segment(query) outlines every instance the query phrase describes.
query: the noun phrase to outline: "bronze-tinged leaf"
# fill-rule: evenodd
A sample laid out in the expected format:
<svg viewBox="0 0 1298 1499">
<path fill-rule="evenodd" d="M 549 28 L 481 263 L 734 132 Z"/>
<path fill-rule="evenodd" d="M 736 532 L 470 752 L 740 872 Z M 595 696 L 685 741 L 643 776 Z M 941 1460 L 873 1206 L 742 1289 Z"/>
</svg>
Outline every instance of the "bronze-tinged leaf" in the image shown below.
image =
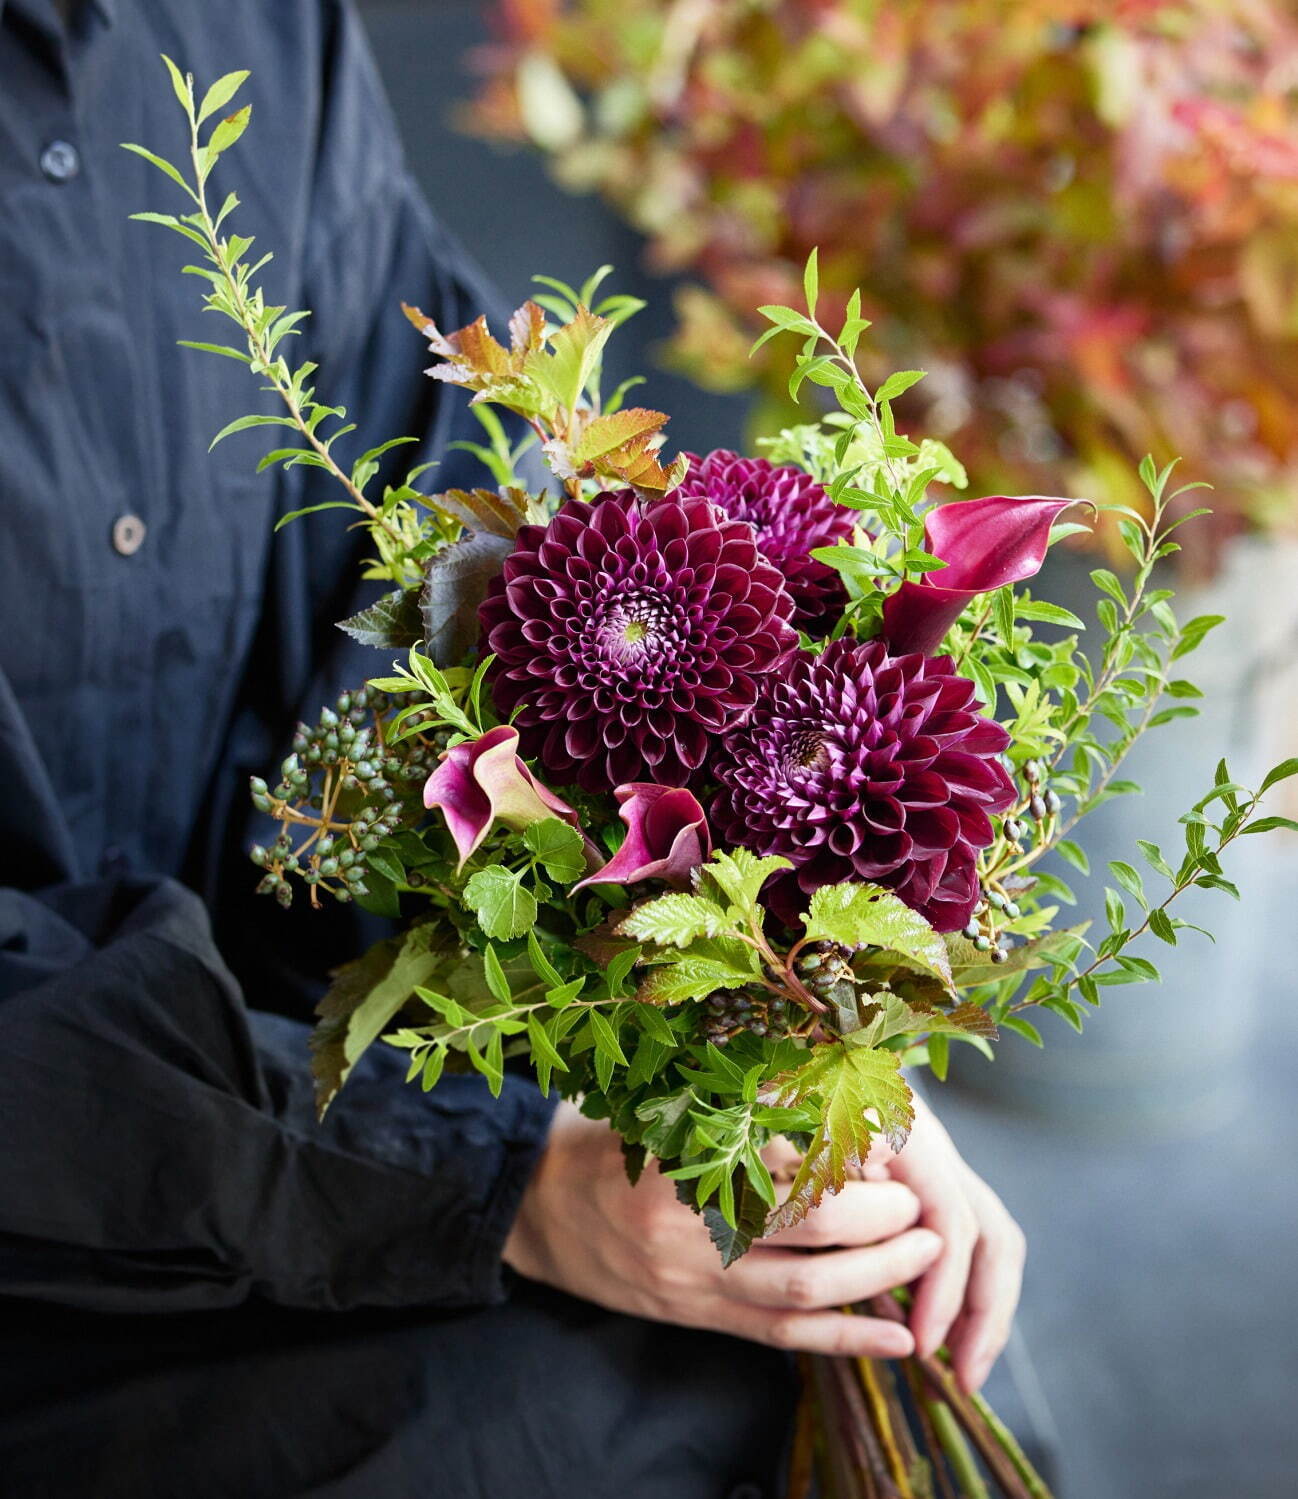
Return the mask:
<svg viewBox="0 0 1298 1499">
<path fill-rule="evenodd" d="M 457 665 L 479 639 L 478 610 L 490 582 L 500 571 L 506 558 L 513 549 L 513 538 L 477 533 L 465 536 L 435 555 L 428 563 L 420 602 L 428 657 L 439 667 Z"/>
<path fill-rule="evenodd" d="M 632 407 L 612 413 L 593 417 L 585 423 L 578 435 L 568 434 L 573 459 L 580 464 L 592 462 L 623 447 L 634 439 L 659 432 L 668 419 L 667 414 L 649 409 Z"/>
<path fill-rule="evenodd" d="M 619 448 L 592 461 L 591 465 L 597 477 L 616 480 L 634 489 L 645 499 L 659 498 L 678 486 L 688 468 L 688 461 L 682 454 L 669 469 L 664 469 L 657 456 L 664 439 L 661 432 L 646 434 L 633 439 Z"/>
<path fill-rule="evenodd" d="M 513 540 L 521 526 L 540 518 L 530 496 L 522 489 L 510 487 L 497 490 L 478 488 L 472 490 L 452 489 L 430 496 L 427 502 L 460 523 L 466 530 Z"/>
<path fill-rule="evenodd" d="M 608 920 L 588 933 L 578 937 L 571 943 L 574 948 L 602 968 L 607 968 L 617 956 L 637 946 L 634 942 L 617 936 L 614 927 L 629 913 L 628 909 L 612 911 Z"/>
<path fill-rule="evenodd" d="M 896 1151 L 903 1147 L 914 1118 L 911 1092 L 901 1074 L 898 1053 L 855 1043 L 850 1039 L 814 1046 L 806 1063 L 769 1081 L 761 1090 L 761 1101 L 787 1107 L 811 1103 L 819 1112 L 820 1122 L 787 1197 L 767 1218 L 766 1233 L 772 1233 L 800 1222 L 829 1193 L 842 1189 L 852 1170 L 863 1167 L 876 1133 L 881 1134 Z"/>
<path fill-rule="evenodd" d="M 525 357 L 537 351 L 543 346 L 545 339 L 546 314 L 540 306 L 529 299 L 511 315 L 509 322 L 512 350 L 515 356 Z M 522 367 L 521 357 L 518 368 Z"/>
</svg>

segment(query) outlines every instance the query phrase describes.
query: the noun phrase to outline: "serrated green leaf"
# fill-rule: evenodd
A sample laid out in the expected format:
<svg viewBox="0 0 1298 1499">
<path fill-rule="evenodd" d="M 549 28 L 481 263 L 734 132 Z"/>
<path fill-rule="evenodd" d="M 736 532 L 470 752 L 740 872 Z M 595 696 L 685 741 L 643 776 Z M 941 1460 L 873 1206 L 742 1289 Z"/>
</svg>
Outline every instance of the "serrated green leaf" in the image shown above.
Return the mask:
<svg viewBox="0 0 1298 1499">
<path fill-rule="evenodd" d="M 664 945 L 684 947 L 701 936 L 716 937 L 728 930 L 730 925 L 725 911 L 713 901 L 704 897 L 678 892 L 673 892 L 646 902 L 639 906 L 615 928 L 616 934 Z"/>
<path fill-rule="evenodd" d="M 364 610 L 338 623 L 337 627 L 358 643 L 378 648 L 406 649 L 422 640 L 422 617 L 420 609 L 420 586 L 391 591 Z"/>
<path fill-rule="evenodd" d="M 871 946 L 899 954 L 913 967 L 938 977 L 949 988 L 951 984 L 950 961 L 942 939 L 917 912 L 913 911 L 892 892 L 877 886 L 851 883 L 820 887 L 813 893 L 804 923 L 808 941 L 828 940 L 852 947 Z"/>
<path fill-rule="evenodd" d="M 696 885 L 702 888 L 707 880 L 711 880 L 745 920 L 756 908 L 758 896 L 767 879 L 777 872 L 792 867 L 787 859 L 777 856 L 759 857 L 742 848 L 716 852 L 695 874 Z"/>
<path fill-rule="evenodd" d="M 474 910 L 483 933 L 494 940 L 508 940 L 526 933 L 537 920 L 538 909 L 535 897 L 523 884 L 523 874 L 500 865 L 490 865 L 474 874 L 465 885 L 463 893 L 465 901 Z"/>
<path fill-rule="evenodd" d="M 641 981 L 636 997 L 642 1003 L 665 1005 L 691 1000 L 703 999 L 716 990 L 736 988 L 753 981 L 756 975 L 755 966 L 743 966 L 712 957 L 701 957 L 684 954 L 679 958 L 650 970 Z"/>
<path fill-rule="evenodd" d="M 819 1112 L 819 1122 L 785 1202 L 768 1218 L 767 1231 L 790 1227 L 803 1219 L 822 1199 L 826 1191 L 836 1192 L 844 1186 L 851 1170 L 863 1167 L 877 1131 L 898 1151 L 904 1143 L 914 1117 L 911 1092 L 901 1073 L 897 1053 L 844 1042 L 817 1044 L 801 1067 L 773 1078 L 761 1091 L 762 1100 L 782 1106 L 811 1105 Z"/>
<path fill-rule="evenodd" d="M 585 859 L 581 835 L 577 830 L 557 817 L 547 817 L 528 826 L 523 834 L 523 842 L 549 876 L 558 884 L 567 885 L 580 878 L 585 868 Z"/>
</svg>

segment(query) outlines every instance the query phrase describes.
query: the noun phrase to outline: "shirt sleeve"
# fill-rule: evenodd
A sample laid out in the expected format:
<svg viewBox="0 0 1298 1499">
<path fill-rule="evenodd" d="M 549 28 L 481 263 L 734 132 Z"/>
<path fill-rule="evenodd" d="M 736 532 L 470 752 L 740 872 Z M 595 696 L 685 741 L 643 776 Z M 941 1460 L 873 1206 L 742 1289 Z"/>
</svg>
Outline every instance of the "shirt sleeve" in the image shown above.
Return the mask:
<svg viewBox="0 0 1298 1499">
<path fill-rule="evenodd" d="M 0 864 L 23 874 L 0 886 L 0 1286 L 5 1292 L 101 1310 L 153 1311 L 227 1306 L 254 1295 L 301 1308 L 418 1304 L 466 1308 L 502 1297 L 501 1247 L 547 1131 L 552 1106 L 525 1079 L 509 1078 L 498 1101 L 477 1077 L 445 1077 L 430 1095 L 403 1086 L 403 1057 L 375 1046 L 355 1070 L 321 1126 L 314 1121 L 303 1005 L 327 966 L 359 953 L 370 937 L 347 911 L 281 913 L 272 901 L 252 901 L 245 777 L 273 768 L 297 718 L 385 665 L 379 654 L 348 643 L 334 623 L 375 597 L 377 584 L 359 584 L 359 540 L 331 512 L 295 523 L 277 537 L 262 626 L 185 873 L 194 891 L 163 876 L 83 884 L 60 872 L 77 862 L 62 810 L 0 680 L 0 823 L 22 832 Z M 274 247 L 301 269 L 302 302 L 314 310 L 300 356 L 318 360 L 320 397 L 350 407 L 369 444 L 409 433 L 420 443 L 391 453 L 379 486 L 415 460 L 440 459 L 437 487 L 482 480 L 450 443 L 478 433 L 463 396 L 423 377 L 428 351 L 399 312 L 403 298 L 457 328 L 491 303 L 479 276 L 441 232 L 410 183 L 360 30 L 348 8 L 320 0 L 329 28 L 319 79 L 318 149 L 301 244 Z M 283 479 L 282 510 L 337 497 L 324 476 L 298 469 Z"/>
<path fill-rule="evenodd" d="M 500 1100 L 492 1100 L 478 1078 L 449 1077 L 429 1096 L 401 1086 L 404 1059 L 379 1047 L 364 1059 L 322 1126 L 314 1122 L 304 1024 L 248 1011 L 210 936 L 201 902 L 176 882 L 157 880 L 52 888 L 35 895 L 0 889 L 0 1259 L 4 1292 L 101 1310 L 170 1310 L 228 1306 L 254 1294 L 288 1305 L 319 1308 L 413 1304 L 464 1307 L 492 1302 L 503 1295 L 499 1251 L 547 1128 L 550 1107 L 532 1086 L 511 1077 Z"/>
</svg>

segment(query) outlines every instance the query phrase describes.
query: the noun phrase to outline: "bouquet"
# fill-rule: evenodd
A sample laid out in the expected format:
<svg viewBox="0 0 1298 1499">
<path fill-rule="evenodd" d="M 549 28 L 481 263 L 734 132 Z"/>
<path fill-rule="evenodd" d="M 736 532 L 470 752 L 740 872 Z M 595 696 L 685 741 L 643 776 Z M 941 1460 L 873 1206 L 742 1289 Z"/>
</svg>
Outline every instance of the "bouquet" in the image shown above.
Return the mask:
<svg viewBox="0 0 1298 1499">
<path fill-rule="evenodd" d="M 1050 496 L 949 499 L 964 473 L 945 446 L 898 432 L 892 403 L 922 372 L 896 372 L 871 389 L 856 361 L 867 324 L 853 295 L 836 327 L 820 319 L 816 253 L 806 261 L 803 307 L 765 306 L 766 334 L 793 343 L 792 395 L 819 394 L 807 421 L 767 439 L 762 456 L 664 454 L 666 416 L 601 391 L 601 351 L 640 303 L 547 279 L 498 342 L 483 319 L 453 332 L 406 308 L 433 353 L 432 377 L 470 390 L 483 427 L 484 486 L 424 495 L 410 477 L 372 493 L 389 441 L 342 460 L 347 413 L 326 404 L 283 348 L 304 314 L 266 301 L 247 239 L 228 227 L 237 197 L 212 207 L 210 176 L 250 121 L 247 107 L 225 114 L 246 74 L 227 74 L 202 95 L 168 62 L 193 142 L 187 171 L 136 145 L 191 201 L 183 214 L 141 214 L 198 244 L 207 306 L 241 329 L 240 346 L 194 345 L 241 361 L 282 400 L 283 414 L 243 416 L 217 436 L 268 424 L 292 433 L 262 464 L 324 468 L 372 540 L 380 598 L 340 627 L 383 653 L 375 675 L 301 726 L 277 777 L 252 782 L 252 802 L 280 825 L 275 842 L 252 849 L 263 891 L 279 901 L 352 902 L 401 921 L 400 932 L 341 970 L 322 1004 L 312 1057 L 322 1111 L 379 1038 L 409 1053 L 408 1081 L 432 1090 L 445 1069 L 479 1072 L 493 1091 L 518 1066 L 618 1131 L 631 1177 L 659 1169 L 703 1216 L 727 1265 L 765 1234 L 796 1223 L 864 1166 L 877 1136 L 902 1149 L 912 1117 L 911 1069 L 945 1076 L 952 1043 L 990 1051 L 1000 1029 L 1040 1040 L 1030 1016 L 1045 1009 L 1079 1028 L 1105 988 L 1159 977 L 1137 940 L 1181 941 L 1176 898 L 1194 886 L 1235 893 L 1220 860 L 1236 840 L 1290 822 L 1262 814 L 1260 797 L 1298 763 L 1277 765 L 1255 791 L 1234 783 L 1225 764 L 1184 819 L 1184 848 L 1138 843 L 1133 862 L 1115 862 L 1101 931 L 1060 916 L 1073 895 L 1045 856 L 1086 865 L 1072 831 L 1093 807 L 1135 789 L 1116 772 L 1139 733 L 1196 708 L 1179 664 L 1220 619 L 1179 620 L 1156 574 L 1187 520 L 1169 466 L 1141 465 L 1146 507 L 1110 506 L 1131 560 L 1126 575 L 1096 570 L 1098 644 L 1083 652 L 1084 621 L 1029 589 L 1050 545 L 1107 507 Z M 806 1395 L 793 1444 L 789 1493 L 804 1495 L 815 1469 L 839 1497 L 1047 1492 L 1014 1440 L 979 1396 L 962 1393 L 942 1356 L 902 1364 L 807 1359 Z M 537 443 L 555 481 L 537 494 L 518 481 L 520 455 Z M 785 1136 L 801 1160 L 791 1182 L 776 1184 L 763 1150 Z M 902 1290 L 870 1310 L 900 1317 Z"/>
</svg>

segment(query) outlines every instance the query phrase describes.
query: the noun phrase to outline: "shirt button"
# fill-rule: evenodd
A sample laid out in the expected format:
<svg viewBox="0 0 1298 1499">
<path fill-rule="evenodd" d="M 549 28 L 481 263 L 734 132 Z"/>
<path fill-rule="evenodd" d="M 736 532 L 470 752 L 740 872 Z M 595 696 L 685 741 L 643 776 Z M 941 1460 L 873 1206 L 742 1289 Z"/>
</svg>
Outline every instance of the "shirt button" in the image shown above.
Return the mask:
<svg viewBox="0 0 1298 1499">
<path fill-rule="evenodd" d="M 125 557 L 133 556 L 143 543 L 146 533 L 146 526 L 140 518 L 133 514 L 125 514 L 115 520 L 112 527 L 112 545 L 119 554 Z"/>
<path fill-rule="evenodd" d="M 55 140 L 48 144 L 43 151 L 40 158 L 40 167 L 46 177 L 52 182 L 60 184 L 68 182 L 77 175 L 80 165 L 79 153 L 71 143 L 63 140 Z"/>
</svg>

